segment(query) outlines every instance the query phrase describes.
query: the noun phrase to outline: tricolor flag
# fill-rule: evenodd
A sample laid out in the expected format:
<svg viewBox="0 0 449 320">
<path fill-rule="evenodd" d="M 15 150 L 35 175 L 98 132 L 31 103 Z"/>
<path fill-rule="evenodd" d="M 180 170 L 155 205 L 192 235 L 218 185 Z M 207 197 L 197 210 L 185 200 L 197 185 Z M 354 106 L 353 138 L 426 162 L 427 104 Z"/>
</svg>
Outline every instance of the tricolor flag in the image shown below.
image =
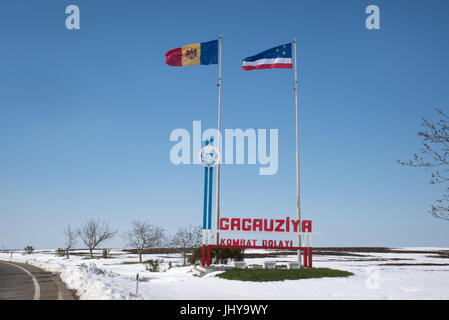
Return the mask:
<svg viewBox="0 0 449 320">
<path fill-rule="evenodd" d="M 172 66 L 182 66 L 201 65 L 218 64 L 218 40 L 214 40 L 212 41 L 206 42 L 187 45 L 179 48 L 173 49 L 165 53 L 166 60 L 166 64 Z"/>
<path fill-rule="evenodd" d="M 288 43 L 283 45 L 266 50 L 260 53 L 253 56 L 248 57 L 243 60 L 243 70 L 266 69 L 272 69 L 276 68 L 291 69 L 292 67 L 292 44 Z"/>
</svg>

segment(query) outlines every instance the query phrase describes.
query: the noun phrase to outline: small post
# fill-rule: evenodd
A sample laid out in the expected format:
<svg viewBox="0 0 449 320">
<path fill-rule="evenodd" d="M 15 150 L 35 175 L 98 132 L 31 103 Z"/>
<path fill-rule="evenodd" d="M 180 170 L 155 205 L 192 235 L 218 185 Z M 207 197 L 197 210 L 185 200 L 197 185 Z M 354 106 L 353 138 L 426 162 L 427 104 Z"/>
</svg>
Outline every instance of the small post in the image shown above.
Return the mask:
<svg viewBox="0 0 449 320">
<path fill-rule="evenodd" d="M 139 273 L 137 273 L 136 278 L 136 296 L 138 294 L 138 290 L 139 278 Z"/>
</svg>

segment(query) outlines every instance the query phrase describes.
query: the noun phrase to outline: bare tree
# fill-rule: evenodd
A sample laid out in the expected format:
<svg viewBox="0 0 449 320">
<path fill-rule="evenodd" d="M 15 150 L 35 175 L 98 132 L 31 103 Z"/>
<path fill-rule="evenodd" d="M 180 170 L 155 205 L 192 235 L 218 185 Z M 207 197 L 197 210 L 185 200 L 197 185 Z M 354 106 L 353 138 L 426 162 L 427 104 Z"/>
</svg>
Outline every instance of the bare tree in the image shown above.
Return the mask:
<svg viewBox="0 0 449 320">
<path fill-rule="evenodd" d="M 100 243 L 112 238 L 116 235 L 117 231 L 111 229 L 111 227 L 105 222 L 100 223 L 100 222 L 96 220 L 90 219 L 76 232 L 80 237 L 84 243 L 89 249 L 90 253 L 90 258 L 93 258 L 93 251 Z"/>
<path fill-rule="evenodd" d="M 127 240 L 128 246 L 136 248 L 139 256 L 139 260 L 142 264 L 142 254 L 144 250 L 150 248 L 154 247 L 161 246 L 165 238 L 164 229 L 160 227 L 154 226 L 144 222 L 137 221 L 133 221 L 131 228 L 125 236 Z"/>
<path fill-rule="evenodd" d="M 76 243 L 76 235 L 77 237 L 75 230 L 74 230 L 68 225 L 66 229 L 63 231 L 64 239 L 64 251 L 65 249 L 67 259 L 69 259 L 69 250 L 71 250 L 74 246 Z"/>
<path fill-rule="evenodd" d="M 171 241 L 172 246 L 177 247 L 182 249 L 183 261 L 183 265 L 186 266 L 186 254 L 188 249 L 199 247 L 201 245 L 202 237 L 202 229 L 200 226 L 192 227 L 191 225 L 187 228 L 181 227 L 172 238 Z"/>
<path fill-rule="evenodd" d="M 442 117 L 438 121 L 434 122 L 430 122 L 423 118 L 421 126 L 425 128 L 417 132 L 417 135 L 423 138 L 422 145 L 420 149 L 420 155 L 414 154 L 413 160 L 405 161 L 398 161 L 399 164 L 415 167 L 431 168 L 435 170 L 431 174 L 430 184 L 441 184 L 449 181 L 449 116 L 445 114 L 442 110 L 436 108 L 436 112 Z M 449 186 L 443 195 L 437 200 L 435 205 L 431 205 L 429 212 L 434 217 L 449 221 Z"/>
</svg>

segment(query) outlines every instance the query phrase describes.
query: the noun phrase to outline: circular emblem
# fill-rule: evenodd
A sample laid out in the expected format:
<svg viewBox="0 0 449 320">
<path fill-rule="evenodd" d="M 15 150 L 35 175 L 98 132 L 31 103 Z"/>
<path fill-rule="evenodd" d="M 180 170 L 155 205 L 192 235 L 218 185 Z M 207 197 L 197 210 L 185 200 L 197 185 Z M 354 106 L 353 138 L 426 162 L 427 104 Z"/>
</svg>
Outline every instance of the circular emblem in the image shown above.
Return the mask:
<svg viewBox="0 0 449 320">
<path fill-rule="evenodd" d="M 200 154 L 200 160 L 202 165 L 206 167 L 211 167 L 215 166 L 219 163 L 220 159 L 220 154 L 217 148 L 209 145 L 202 148 Z"/>
</svg>

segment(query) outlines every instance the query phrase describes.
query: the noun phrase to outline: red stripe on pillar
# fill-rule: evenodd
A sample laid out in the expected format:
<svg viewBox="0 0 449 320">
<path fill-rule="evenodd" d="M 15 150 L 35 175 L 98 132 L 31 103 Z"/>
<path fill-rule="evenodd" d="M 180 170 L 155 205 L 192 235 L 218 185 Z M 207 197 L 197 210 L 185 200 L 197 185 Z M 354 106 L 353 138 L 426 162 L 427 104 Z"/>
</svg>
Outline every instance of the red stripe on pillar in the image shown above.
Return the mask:
<svg viewBox="0 0 449 320">
<path fill-rule="evenodd" d="M 210 246 L 207 246 L 207 266 L 210 266 L 211 262 L 211 251 Z"/>
<path fill-rule="evenodd" d="M 206 256 L 206 245 L 203 244 L 202 247 L 202 266 L 205 266 Z"/>
<path fill-rule="evenodd" d="M 312 249 L 310 246 L 308 249 L 309 258 L 309 262 L 308 267 L 311 268 L 312 268 Z"/>
</svg>

